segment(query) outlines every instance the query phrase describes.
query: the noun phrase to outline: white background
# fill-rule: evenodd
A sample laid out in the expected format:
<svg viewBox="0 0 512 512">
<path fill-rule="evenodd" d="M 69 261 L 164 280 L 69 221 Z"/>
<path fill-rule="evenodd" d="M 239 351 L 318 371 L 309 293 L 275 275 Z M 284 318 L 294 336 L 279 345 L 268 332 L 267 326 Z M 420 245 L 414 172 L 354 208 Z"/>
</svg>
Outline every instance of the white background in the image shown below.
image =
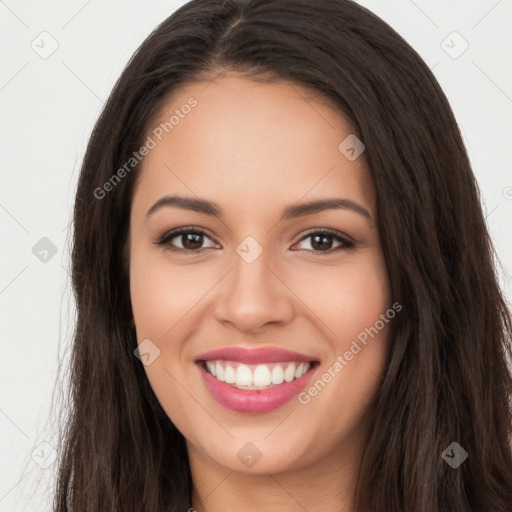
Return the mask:
<svg viewBox="0 0 512 512">
<path fill-rule="evenodd" d="M 0 32 L 1 62 L 0 85 L 1 153 L 0 222 L 2 238 L 0 285 L 1 337 L 0 378 L 0 512 L 51 511 L 51 483 L 56 464 L 42 469 L 31 456 L 35 448 L 42 462 L 51 463 L 51 449 L 40 442 L 52 444 L 55 434 L 49 415 L 59 364 L 67 362 L 67 350 L 73 330 L 74 312 L 68 273 L 71 212 L 78 173 L 90 132 L 103 104 L 130 56 L 155 27 L 185 1 L 30 1 L 0 0 Z M 451 104 L 460 125 L 482 193 L 483 205 L 491 235 L 503 267 L 499 278 L 509 300 L 512 295 L 512 238 L 512 174 L 511 170 L 512 86 L 511 52 L 512 46 L 512 0 L 433 1 L 419 0 L 369 0 L 360 2 L 388 22 L 414 47 L 433 70 Z M 44 60 L 30 47 L 44 30 L 59 43 L 56 52 Z M 42 237 L 48 237 L 58 250 L 45 264 L 32 253 L 32 248 Z M 460 49 L 463 41 L 452 34 L 456 30 L 470 45 L 456 60 L 446 53 L 441 44 L 452 46 L 451 53 Z"/>
</svg>

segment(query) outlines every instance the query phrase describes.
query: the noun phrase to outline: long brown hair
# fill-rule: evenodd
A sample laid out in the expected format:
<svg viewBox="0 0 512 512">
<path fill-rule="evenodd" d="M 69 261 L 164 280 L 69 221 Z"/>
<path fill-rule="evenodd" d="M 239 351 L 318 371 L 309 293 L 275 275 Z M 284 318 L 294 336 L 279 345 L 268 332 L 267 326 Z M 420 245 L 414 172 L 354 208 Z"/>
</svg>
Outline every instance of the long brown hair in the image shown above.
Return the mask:
<svg viewBox="0 0 512 512">
<path fill-rule="evenodd" d="M 93 131 L 80 174 L 75 203 L 71 277 L 78 311 L 70 371 L 70 393 L 61 441 L 55 508 L 58 512 L 148 511 L 185 511 L 190 505 L 191 478 L 184 439 L 159 405 L 134 350 L 137 344 L 131 311 L 126 250 L 132 192 L 138 164 L 100 198 L 96 194 L 142 145 L 151 119 L 173 91 L 188 82 L 230 70 L 251 78 L 270 76 L 303 86 L 334 102 L 349 119 L 366 146 L 365 154 L 377 195 L 378 226 L 394 301 L 403 304 L 382 382 L 370 408 L 373 427 L 362 458 L 356 491 L 357 512 L 510 511 L 512 506 L 511 402 L 512 378 L 507 362 L 511 359 L 512 318 L 497 283 L 494 252 L 481 207 L 478 187 L 454 116 L 442 90 L 421 58 L 392 28 L 368 10 L 349 0 L 192 0 L 163 22 L 146 40 L 131 59 L 114 88 Z M 456 470 L 440 456 L 455 441 L 469 456 Z"/>
</svg>

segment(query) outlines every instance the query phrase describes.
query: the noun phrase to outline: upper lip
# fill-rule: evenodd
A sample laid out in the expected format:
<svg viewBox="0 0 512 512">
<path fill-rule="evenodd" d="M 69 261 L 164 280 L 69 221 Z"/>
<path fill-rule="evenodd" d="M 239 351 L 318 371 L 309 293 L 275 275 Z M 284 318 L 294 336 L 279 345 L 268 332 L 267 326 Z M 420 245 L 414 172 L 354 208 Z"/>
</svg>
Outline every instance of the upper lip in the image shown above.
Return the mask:
<svg viewBox="0 0 512 512">
<path fill-rule="evenodd" d="M 253 364 L 291 361 L 304 362 L 316 361 L 314 357 L 290 351 L 281 348 L 265 347 L 267 348 L 250 349 L 242 347 L 233 346 L 215 350 L 204 353 L 196 358 L 196 362 L 202 361 L 223 360 L 235 361 L 246 364 Z"/>
</svg>

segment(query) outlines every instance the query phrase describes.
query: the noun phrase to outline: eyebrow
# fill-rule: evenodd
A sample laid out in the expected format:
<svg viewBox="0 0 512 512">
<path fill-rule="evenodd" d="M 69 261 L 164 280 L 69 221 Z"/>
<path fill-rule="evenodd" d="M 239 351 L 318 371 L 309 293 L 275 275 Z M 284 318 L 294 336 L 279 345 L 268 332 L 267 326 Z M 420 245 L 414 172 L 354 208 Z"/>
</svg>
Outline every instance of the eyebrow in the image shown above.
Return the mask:
<svg viewBox="0 0 512 512">
<path fill-rule="evenodd" d="M 348 199 L 338 198 L 328 198 L 287 206 L 283 211 L 280 220 L 284 220 L 317 213 L 331 209 L 343 209 L 353 211 L 363 216 L 373 223 L 373 219 L 369 211 L 356 202 Z M 204 199 L 183 197 L 174 195 L 172 196 L 165 196 L 156 201 L 147 212 L 146 217 L 165 207 L 176 207 L 208 215 L 219 217 L 223 217 L 224 213 L 221 207 L 215 203 Z"/>
</svg>

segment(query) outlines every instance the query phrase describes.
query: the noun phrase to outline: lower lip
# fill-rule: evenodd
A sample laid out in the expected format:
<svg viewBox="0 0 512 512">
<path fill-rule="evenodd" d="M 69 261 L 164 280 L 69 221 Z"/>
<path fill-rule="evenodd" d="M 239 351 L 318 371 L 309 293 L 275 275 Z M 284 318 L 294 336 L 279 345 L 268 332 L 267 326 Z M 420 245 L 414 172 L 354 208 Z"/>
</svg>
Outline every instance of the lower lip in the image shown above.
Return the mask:
<svg viewBox="0 0 512 512">
<path fill-rule="evenodd" d="M 206 386 L 215 399 L 223 406 L 233 411 L 247 413 L 262 413 L 277 409 L 287 403 L 303 389 L 306 385 L 315 371 L 316 365 L 299 378 L 288 383 L 284 382 L 281 384 L 265 390 L 247 390 L 239 389 L 220 381 L 207 372 L 202 364 L 198 364 L 202 378 Z"/>
</svg>

